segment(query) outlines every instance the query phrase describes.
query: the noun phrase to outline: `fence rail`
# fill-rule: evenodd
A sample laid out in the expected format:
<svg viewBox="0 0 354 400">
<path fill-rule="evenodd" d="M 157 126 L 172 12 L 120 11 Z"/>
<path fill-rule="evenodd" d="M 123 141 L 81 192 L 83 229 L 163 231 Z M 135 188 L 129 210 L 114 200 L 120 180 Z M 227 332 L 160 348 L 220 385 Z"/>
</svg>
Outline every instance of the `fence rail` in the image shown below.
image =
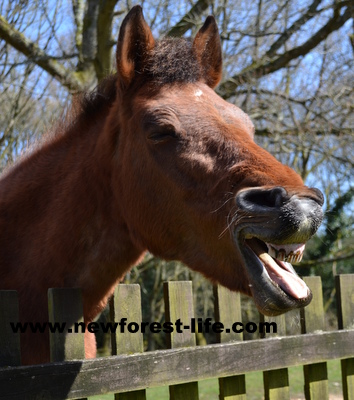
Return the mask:
<svg viewBox="0 0 354 400">
<path fill-rule="evenodd" d="M 343 399 L 354 400 L 354 274 L 336 276 L 339 330 L 325 333 L 321 282 L 319 277 L 305 278 L 313 292 L 315 300 L 301 312 L 302 335 L 284 336 L 284 316 L 264 319 L 269 322 L 275 321 L 280 329 L 276 336 L 243 342 L 239 333 L 220 333 L 218 345 L 196 346 L 194 335 L 186 329 L 183 333 L 172 333 L 170 339 L 170 349 L 143 353 L 141 333 L 121 334 L 117 333 L 113 339 L 113 351 L 119 355 L 91 360 L 77 360 L 54 362 L 49 364 L 19 367 L 19 340 L 12 331 L 4 329 L 0 335 L 0 387 L 0 399 L 69 399 L 82 398 L 104 393 L 119 393 L 119 399 L 146 399 L 145 389 L 157 386 L 170 386 L 170 394 L 173 399 L 198 399 L 198 381 L 214 377 L 219 378 L 220 399 L 247 399 L 244 374 L 253 371 L 264 371 L 265 399 L 289 399 L 288 367 L 303 365 L 304 369 L 306 398 L 323 400 L 329 397 L 326 360 L 342 359 Z M 166 321 L 173 321 L 179 318 L 186 321 L 194 317 L 191 282 L 170 282 L 165 284 Z M 112 315 L 117 321 L 124 317 L 129 321 L 141 321 L 140 290 L 139 285 L 118 285 L 112 305 Z M 231 326 L 230 322 L 240 321 L 240 296 L 220 287 L 215 290 L 216 304 L 215 318 L 226 326 Z M 65 341 L 55 336 L 51 340 L 53 359 L 69 358 L 83 352 L 83 335 L 68 335 Z M 49 296 L 52 310 L 60 309 L 65 315 L 65 308 L 74 315 L 72 299 L 81 297 L 77 289 L 53 289 Z M 0 292 L 0 324 L 4 328 L 19 315 L 14 292 Z M 69 291 L 72 297 L 68 298 Z"/>
</svg>

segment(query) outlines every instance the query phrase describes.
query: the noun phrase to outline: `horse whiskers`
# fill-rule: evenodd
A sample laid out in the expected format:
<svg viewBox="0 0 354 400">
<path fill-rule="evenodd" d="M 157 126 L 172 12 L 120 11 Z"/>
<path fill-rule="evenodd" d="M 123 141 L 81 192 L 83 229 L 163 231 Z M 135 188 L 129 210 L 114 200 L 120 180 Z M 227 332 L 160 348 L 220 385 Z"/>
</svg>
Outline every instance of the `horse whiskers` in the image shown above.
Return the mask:
<svg viewBox="0 0 354 400">
<path fill-rule="evenodd" d="M 231 219 L 231 216 L 233 209 L 231 209 L 228 215 L 227 220 L 227 224 L 225 228 L 220 234 L 218 238 L 221 239 L 224 234 L 228 231 L 229 231 L 231 236 L 233 235 L 233 232 L 231 228 L 233 226 L 240 224 L 241 221 L 247 217 L 247 218 L 251 218 L 252 217 L 241 212 L 241 214 L 236 211 L 232 217 Z"/>
<path fill-rule="evenodd" d="M 235 206 L 231 208 L 227 217 L 227 224 L 224 230 L 219 234 L 218 238 L 221 239 L 226 232 L 229 231 L 231 236 L 232 236 L 232 232 L 230 228 L 234 225 L 238 224 L 246 215 L 245 214 L 239 215 L 236 210 L 236 212 L 234 212 L 234 211 L 236 207 Z M 234 199 L 235 195 L 233 192 L 228 192 L 225 194 L 225 198 L 228 194 L 230 196 L 223 204 L 212 212 L 212 213 L 216 213 L 217 212 L 225 206 L 229 201 Z M 232 213 L 234 215 L 231 217 Z"/>
<path fill-rule="evenodd" d="M 230 197 L 226 200 L 225 200 L 223 204 L 213 211 L 210 213 L 212 214 L 217 212 L 223 208 L 229 201 L 234 199 L 234 193 L 230 192 L 226 193 L 225 194 L 225 198 L 228 194 Z"/>
</svg>

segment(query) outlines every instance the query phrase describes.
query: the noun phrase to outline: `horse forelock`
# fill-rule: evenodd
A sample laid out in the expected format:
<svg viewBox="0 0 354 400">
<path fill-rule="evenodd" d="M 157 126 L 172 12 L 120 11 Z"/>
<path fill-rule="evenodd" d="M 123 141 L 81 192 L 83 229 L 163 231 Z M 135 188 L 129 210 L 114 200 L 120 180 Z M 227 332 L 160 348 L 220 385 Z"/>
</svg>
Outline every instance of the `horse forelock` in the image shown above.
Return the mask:
<svg viewBox="0 0 354 400">
<path fill-rule="evenodd" d="M 164 39 L 157 41 L 155 47 L 149 52 L 146 63 L 143 75 L 145 79 L 153 80 L 158 85 L 176 82 L 181 82 L 192 83 L 201 79 L 201 68 L 191 42 L 190 40 L 178 38 L 164 38 Z"/>
</svg>

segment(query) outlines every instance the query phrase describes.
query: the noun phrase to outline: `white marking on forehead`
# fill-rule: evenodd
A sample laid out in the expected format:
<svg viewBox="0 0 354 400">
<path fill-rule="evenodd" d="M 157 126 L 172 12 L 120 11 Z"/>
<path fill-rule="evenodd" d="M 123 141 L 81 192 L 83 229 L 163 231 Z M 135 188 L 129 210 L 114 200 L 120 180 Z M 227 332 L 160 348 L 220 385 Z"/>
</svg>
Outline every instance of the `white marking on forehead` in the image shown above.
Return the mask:
<svg viewBox="0 0 354 400">
<path fill-rule="evenodd" d="M 228 104 L 231 106 L 227 109 L 229 111 L 232 116 L 238 119 L 249 129 L 249 133 L 252 138 L 254 138 L 254 134 L 255 128 L 253 123 L 249 116 L 246 113 L 236 106 L 232 104 Z"/>
<path fill-rule="evenodd" d="M 203 94 L 202 90 L 198 89 L 197 89 L 194 94 L 196 97 L 199 97 L 203 95 Z"/>
</svg>

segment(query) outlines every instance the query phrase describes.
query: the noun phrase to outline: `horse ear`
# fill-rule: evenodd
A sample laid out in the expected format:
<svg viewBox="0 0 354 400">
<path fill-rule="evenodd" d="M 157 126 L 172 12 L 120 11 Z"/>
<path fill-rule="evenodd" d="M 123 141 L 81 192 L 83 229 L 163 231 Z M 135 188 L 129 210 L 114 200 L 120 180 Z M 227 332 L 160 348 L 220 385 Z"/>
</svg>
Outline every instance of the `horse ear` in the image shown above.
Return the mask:
<svg viewBox="0 0 354 400">
<path fill-rule="evenodd" d="M 142 9 L 140 6 L 134 6 L 129 12 L 123 21 L 120 30 L 118 38 L 116 58 L 118 78 L 123 87 L 128 87 L 135 75 L 143 70 L 144 63 L 147 53 L 154 47 L 155 43 L 152 33 L 143 16 Z"/>
<path fill-rule="evenodd" d="M 221 43 L 217 25 L 214 16 L 208 16 L 204 24 L 195 37 L 193 45 L 194 48 L 200 63 L 204 71 L 204 77 L 208 85 L 213 88 L 220 82 L 222 74 L 222 58 Z"/>
</svg>

